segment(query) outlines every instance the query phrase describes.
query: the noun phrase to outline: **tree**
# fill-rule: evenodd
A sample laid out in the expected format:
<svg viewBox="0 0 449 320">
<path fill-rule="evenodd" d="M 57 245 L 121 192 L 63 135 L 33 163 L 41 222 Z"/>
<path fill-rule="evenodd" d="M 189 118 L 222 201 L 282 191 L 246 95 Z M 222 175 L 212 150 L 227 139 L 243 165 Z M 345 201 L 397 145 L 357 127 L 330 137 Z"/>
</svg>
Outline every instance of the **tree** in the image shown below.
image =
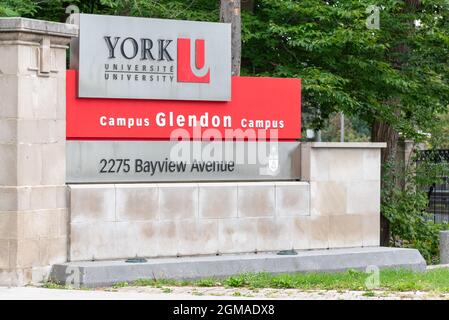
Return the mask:
<svg viewBox="0 0 449 320">
<path fill-rule="evenodd" d="M 30 0 L 0 0 L 0 16 L 7 16 L 5 17 L 11 16 L 11 17 L 15 16 L 32 15 L 36 13 L 36 9 L 37 7 L 34 1 Z"/>
<path fill-rule="evenodd" d="M 79 7 L 81 13 L 87 13 L 122 15 L 149 17 L 159 18 L 178 19 L 205 21 L 218 21 L 219 17 L 219 10 L 217 2 L 208 0 L 194 0 L 190 1 L 180 0 L 38 0 L 0 0 L 0 16 L 22 16 L 31 18 L 62 22 L 66 21 L 66 15 L 65 10 L 70 5 L 75 5 Z"/>
<path fill-rule="evenodd" d="M 435 122 L 435 126 L 430 133 L 431 133 L 430 147 L 436 148 L 449 149 L 449 109 L 448 112 L 441 114 L 437 117 Z"/>
<path fill-rule="evenodd" d="M 303 104 L 306 112 L 313 115 L 313 123 L 306 125 L 321 129 L 330 115 L 340 111 L 348 115 L 359 117 L 370 124 L 372 141 L 387 142 L 388 147 L 382 154 L 382 163 L 386 164 L 389 159 L 394 158 L 400 135 L 418 141 L 426 138 L 420 132 L 427 132 L 433 125 L 435 115 L 447 108 L 449 101 L 448 89 L 449 5 L 447 1 L 382 1 L 376 2 L 382 5 L 380 31 L 365 28 L 366 10 L 371 1 L 325 1 L 314 0 L 296 1 L 282 0 L 273 2 L 261 0 L 254 15 L 244 15 L 243 73 L 260 74 L 304 78 Z M 389 242 L 388 220 L 383 218 L 383 245 Z M 414 21 L 420 21 L 420 27 L 415 26 Z"/>
<path fill-rule="evenodd" d="M 220 22 L 231 23 L 232 53 L 232 76 L 240 76 L 241 60 L 241 9 L 240 0 L 220 0 Z"/>
</svg>

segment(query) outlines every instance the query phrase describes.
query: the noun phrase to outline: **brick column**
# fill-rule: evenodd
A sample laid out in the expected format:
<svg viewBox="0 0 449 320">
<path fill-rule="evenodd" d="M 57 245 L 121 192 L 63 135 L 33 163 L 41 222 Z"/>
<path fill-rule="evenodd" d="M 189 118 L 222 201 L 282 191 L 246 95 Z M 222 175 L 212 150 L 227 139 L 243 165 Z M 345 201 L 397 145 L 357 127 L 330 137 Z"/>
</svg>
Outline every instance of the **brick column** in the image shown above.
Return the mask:
<svg viewBox="0 0 449 320">
<path fill-rule="evenodd" d="M 23 285 L 30 282 L 42 281 L 48 274 L 52 264 L 66 261 L 67 253 L 67 224 L 68 218 L 65 179 L 65 87 L 66 53 L 71 37 L 77 36 L 77 26 L 20 18 L 0 18 L 0 285 Z"/>
</svg>

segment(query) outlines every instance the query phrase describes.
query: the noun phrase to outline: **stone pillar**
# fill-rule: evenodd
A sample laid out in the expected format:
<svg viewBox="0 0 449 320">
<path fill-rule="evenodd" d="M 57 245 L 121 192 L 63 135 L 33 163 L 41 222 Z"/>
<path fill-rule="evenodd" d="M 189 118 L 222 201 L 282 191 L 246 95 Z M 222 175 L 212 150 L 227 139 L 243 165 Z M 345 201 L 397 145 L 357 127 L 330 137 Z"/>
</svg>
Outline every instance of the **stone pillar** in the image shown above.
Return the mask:
<svg viewBox="0 0 449 320">
<path fill-rule="evenodd" d="M 301 180 L 310 182 L 310 216 L 301 218 L 304 220 L 297 223 L 303 225 L 302 229 L 308 228 L 311 235 L 308 248 L 315 249 L 359 247 L 375 247 L 380 245 L 380 163 L 381 149 L 387 146 L 383 143 L 352 143 L 310 142 L 301 144 Z"/>
<path fill-rule="evenodd" d="M 414 152 L 419 151 L 426 150 L 426 146 L 425 143 L 419 142 L 415 142 L 412 140 L 408 140 L 400 139 L 398 143 L 398 160 L 402 162 L 406 165 L 408 164 L 411 165 L 413 160 Z"/>
<path fill-rule="evenodd" d="M 440 263 L 443 264 L 449 264 L 449 231 L 440 231 Z"/>
<path fill-rule="evenodd" d="M 20 18 L 0 18 L 0 285 L 14 286 L 43 280 L 48 274 L 52 264 L 66 261 L 67 251 L 67 224 L 68 218 L 65 179 L 65 105 L 66 53 L 71 37 L 77 36 L 77 26 Z"/>
<path fill-rule="evenodd" d="M 425 150 L 425 143 L 417 143 L 412 140 L 399 139 L 396 160 L 400 167 L 400 173 L 399 178 L 397 181 L 397 187 L 402 189 L 406 187 L 406 176 L 407 170 L 414 167 L 416 164 L 414 161 L 414 155 L 415 151 Z"/>
</svg>

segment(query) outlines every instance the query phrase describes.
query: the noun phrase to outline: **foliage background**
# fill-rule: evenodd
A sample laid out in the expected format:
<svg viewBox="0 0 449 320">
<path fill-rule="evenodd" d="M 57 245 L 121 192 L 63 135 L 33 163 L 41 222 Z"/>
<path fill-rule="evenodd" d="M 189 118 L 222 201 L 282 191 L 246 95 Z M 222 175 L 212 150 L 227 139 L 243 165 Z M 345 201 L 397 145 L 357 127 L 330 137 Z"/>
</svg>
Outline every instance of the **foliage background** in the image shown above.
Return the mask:
<svg viewBox="0 0 449 320">
<path fill-rule="evenodd" d="M 405 0 L 328 0 L 255 0 L 253 10 L 242 11 L 242 71 L 243 75 L 290 77 L 303 78 L 303 104 L 308 120 L 304 127 L 323 128 L 332 115 L 341 111 L 366 123 L 369 129 L 376 120 L 390 124 L 405 137 L 423 140 L 422 132 L 429 132 L 433 130 L 435 115 L 446 112 L 449 104 L 449 0 L 422 0 L 419 9 L 410 9 Z M 80 12 L 210 21 L 219 21 L 219 0 L 12 0 L 0 0 L 0 16 L 23 16 L 56 21 L 66 21 L 65 8 L 71 4 L 78 5 Z M 365 24 L 368 17 L 367 8 L 374 3 L 382 7 L 379 30 L 368 29 Z M 421 28 L 413 27 L 413 21 L 420 20 Z"/>
</svg>

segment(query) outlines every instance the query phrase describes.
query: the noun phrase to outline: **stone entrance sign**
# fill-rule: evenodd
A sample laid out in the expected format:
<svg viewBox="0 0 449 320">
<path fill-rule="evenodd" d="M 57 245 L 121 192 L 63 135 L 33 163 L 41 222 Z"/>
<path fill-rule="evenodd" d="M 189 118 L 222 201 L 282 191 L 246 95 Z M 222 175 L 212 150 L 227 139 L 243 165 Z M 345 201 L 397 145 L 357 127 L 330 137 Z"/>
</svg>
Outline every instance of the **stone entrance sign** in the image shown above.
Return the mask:
<svg viewBox="0 0 449 320">
<path fill-rule="evenodd" d="M 279 163 L 288 158 L 287 153 L 300 149 L 299 157 L 283 174 L 292 181 L 233 181 L 176 183 L 118 180 L 89 181 L 89 177 L 76 177 L 76 167 L 89 159 L 89 147 L 94 147 L 108 157 L 130 148 L 126 141 L 106 141 L 102 150 L 98 141 L 88 141 L 84 146 L 77 141 L 66 142 L 66 53 L 70 40 L 78 34 L 77 26 L 18 18 L 0 18 L 0 164 L 0 285 L 22 285 L 47 279 L 53 266 L 76 262 L 137 257 L 165 257 L 211 255 L 219 259 L 221 254 L 230 254 L 295 250 L 379 247 L 380 203 L 380 150 L 386 146 L 381 143 L 310 143 L 286 142 Z M 94 158 L 93 170 L 104 170 L 100 158 Z M 134 169 L 143 167 L 135 162 L 145 155 L 145 149 L 134 162 Z M 154 150 L 147 153 L 150 158 L 160 156 Z M 68 184 L 66 178 L 67 163 L 75 166 L 69 168 Z M 384 265 L 395 265 L 395 261 L 389 259 Z M 69 280 L 65 273 L 60 279 Z M 356 263 L 357 268 L 367 267 Z M 267 167 L 274 167 L 274 160 Z"/>
</svg>

